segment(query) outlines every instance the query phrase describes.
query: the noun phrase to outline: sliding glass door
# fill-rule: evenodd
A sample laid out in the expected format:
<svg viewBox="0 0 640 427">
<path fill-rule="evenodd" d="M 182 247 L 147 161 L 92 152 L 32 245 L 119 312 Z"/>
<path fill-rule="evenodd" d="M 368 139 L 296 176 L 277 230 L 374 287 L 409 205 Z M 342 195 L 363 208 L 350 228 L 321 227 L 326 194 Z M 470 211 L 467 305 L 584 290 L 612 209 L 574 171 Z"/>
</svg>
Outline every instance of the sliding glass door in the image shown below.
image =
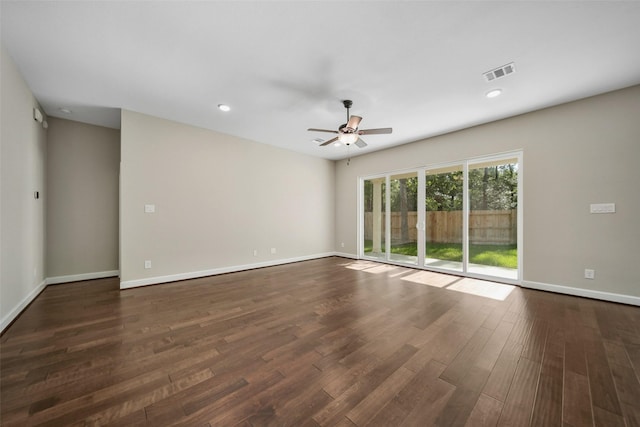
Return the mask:
<svg viewBox="0 0 640 427">
<path fill-rule="evenodd" d="M 417 222 L 417 207 L 418 175 L 416 171 L 411 173 L 392 175 L 389 180 L 390 184 L 390 214 L 389 218 L 390 222 L 390 244 L 389 259 L 394 261 L 416 265 L 418 261 L 417 253 L 418 245 L 418 235 L 416 226 Z"/>
<path fill-rule="evenodd" d="M 508 158 L 474 163 L 469 164 L 468 176 L 469 222 L 468 230 L 469 256 L 468 271 L 472 273 L 511 279 L 518 279 L 518 175 L 519 163 L 517 158 Z"/>
<path fill-rule="evenodd" d="M 363 215 L 363 222 L 364 227 L 362 239 L 363 239 L 363 251 L 365 256 L 377 259 L 386 260 L 386 235 L 385 230 L 386 220 L 386 214 L 385 210 L 386 202 L 386 177 L 381 178 L 367 179 L 363 181 L 363 194 L 364 198 Z"/>
<path fill-rule="evenodd" d="M 521 153 L 483 158 L 361 179 L 361 257 L 389 262 L 407 264 L 433 270 L 478 277 L 496 278 L 512 282 L 520 281 L 521 259 L 521 215 L 518 199 L 521 189 Z"/>
<path fill-rule="evenodd" d="M 464 192 L 463 165 L 455 165 L 449 167 L 430 169 L 425 170 L 425 202 L 424 206 L 426 222 L 425 227 L 425 256 L 424 265 L 456 272 L 463 272 L 463 198 Z"/>
</svg>

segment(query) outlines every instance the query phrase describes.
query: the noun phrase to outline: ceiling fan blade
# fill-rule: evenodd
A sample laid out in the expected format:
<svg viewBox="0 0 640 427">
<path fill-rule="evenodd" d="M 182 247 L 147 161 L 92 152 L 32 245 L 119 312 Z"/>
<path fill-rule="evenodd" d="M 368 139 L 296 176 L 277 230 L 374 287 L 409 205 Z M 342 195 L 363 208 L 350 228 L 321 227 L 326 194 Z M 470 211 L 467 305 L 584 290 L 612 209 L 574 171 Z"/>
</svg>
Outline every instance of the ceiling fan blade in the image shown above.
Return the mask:
<svg viewBox="0 0 640 427">
<path fill-rule="evenodd" d="M 335 137 L 331 139 L 326 141 L 319 145 L 322 146 L 326 146 L 338 140 L 338 137 Z"/>
<path fill-rule="evenodd" d="M 363 148 L 367 146 L 368 144 L 361 139 L 359 138 L 355 143 L 359 148 Z"/>
<path fill-rule="evenodd" d="M 376 129 L 370 129 L 360 130 L 357 132 L 359 135 L 380 134 L 388 134 L 392 133 L 392 128 L 378 128 Z"/>
<path fill-rule="evenodd" d="M 351 115 L 347 124 L 347 127 L 355 130 L 356 128 L 357 130 L 358 126 L 362 119 L 362 117 L 353 115 Z"/>
<path fill-rule="evenodd" d="M 320 129 L 314 128 L 309 128 L 308 131 L 325 132 L 338 134 L 339 132 L 335 130 Z"/>
</svg>

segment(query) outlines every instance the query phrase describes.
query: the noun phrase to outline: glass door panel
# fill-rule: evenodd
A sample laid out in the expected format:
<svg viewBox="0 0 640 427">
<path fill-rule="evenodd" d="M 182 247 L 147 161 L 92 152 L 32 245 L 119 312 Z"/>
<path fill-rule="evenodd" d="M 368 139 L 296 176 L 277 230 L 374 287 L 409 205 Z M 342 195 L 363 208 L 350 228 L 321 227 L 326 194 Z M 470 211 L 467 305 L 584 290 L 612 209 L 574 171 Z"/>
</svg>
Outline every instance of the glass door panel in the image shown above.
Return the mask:
<svg viewBox="0 0 640 427">
<path fill-rule="evenodd" d="M 518 202 L 518 158 L 469 164 L 468 185 L 469 208 L 468 231 L 469 251 L 468 272 L 517 280 L 518 276 L 517 220 Z"/>
<path fill-rule="evenodd" d="M 363 251 L 365 256 L 386 260 L 386 255 L 385 228 L 386 222 L 385 208 L 386 202 L 386 188 L 385 177 L 381 178 L 371 179 L 364 180 L 364 249 Z"/>
<path fill-rule="evenodd" d="M 463 271 L 463 166 L 457 165 L 451 167 L 427 170 L 425 174 L 425 266 L 449 270 L 459 272 Z"/>
<path fill-rule="evenodd" d="M 417 230 L 417 216 L 418 176 L 417 172 L 396 175 L 392 175 L 389 180 L 390 192 L 390 245 L 389 260 L 417 265 L 418 261 L 418 256 L 417 251 L 418 247 Z"/>
</svg>

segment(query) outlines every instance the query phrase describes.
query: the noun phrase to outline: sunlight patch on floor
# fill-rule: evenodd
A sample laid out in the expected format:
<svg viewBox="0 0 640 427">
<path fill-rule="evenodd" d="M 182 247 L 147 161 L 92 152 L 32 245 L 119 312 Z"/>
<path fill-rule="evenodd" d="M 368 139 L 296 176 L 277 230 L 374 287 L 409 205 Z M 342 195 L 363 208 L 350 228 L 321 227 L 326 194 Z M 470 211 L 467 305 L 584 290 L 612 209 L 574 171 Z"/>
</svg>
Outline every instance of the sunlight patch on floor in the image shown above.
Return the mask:
<svg viewBox="0 0 640 427">
<path fill-rule="evenodd" d="M 497 300 L 505 300 L 516 286 L 469 278 L 464 278 L 447 287 L 447 289 Z"/>
<path fill-rule="evenodd" d="M 409 281 L 415 283 L 432 286 L 440 288 L 444 288 L 451 284 L 460 279 L 459 277 L 426 271 L 420 271 L 402 278 L 402 280 Z"/>
<path fill-rule="evenodd" d="M 377 274 L 385 273 L 390 277 L 394 277 L 402 275 L 412 270 L 399 266 L 392 265 L 377 263 L 379 262 L 364 261 L 360 260 L 344 264 L 344 267 L 354 270 L 364 271 L 368 273 Z"/>
<path fill-rule="evenodd" d="M 374 268 L 380 265 L 380 263 L 373 262 L 367 261 L 363 261 L 359 260 L 361 261 L 355 261 L 344 264 L 345 267 L 349 269 L 356 270 L 365 270 L 370 268 Z"/>
<path fill-rule="evenodd" d="M 368 268 L 362 271 L 364 271 L 370 273 L 378 274 L 383 273 L 388 273 L 394 271 L 398 269 L 398 267 L 390 265 L 378 265 L 378 266 L 370 268 Z"/>
<path fill-rule="evenodd" d="M 381 263 L 373 261 L 361 260 L 357 260 L 343 264 L 345 268 L 361 271 L 373 274 L 385 274 L 389 277 L 398 277 L 402 280 L 413 283 L 445 289 L 498 300 L 505 300 L 511 293 L 516 286 L 476 279 L 462 277 L 454 275 L 422 270 L 416 271 L 415 269 Z"/>
</svg>

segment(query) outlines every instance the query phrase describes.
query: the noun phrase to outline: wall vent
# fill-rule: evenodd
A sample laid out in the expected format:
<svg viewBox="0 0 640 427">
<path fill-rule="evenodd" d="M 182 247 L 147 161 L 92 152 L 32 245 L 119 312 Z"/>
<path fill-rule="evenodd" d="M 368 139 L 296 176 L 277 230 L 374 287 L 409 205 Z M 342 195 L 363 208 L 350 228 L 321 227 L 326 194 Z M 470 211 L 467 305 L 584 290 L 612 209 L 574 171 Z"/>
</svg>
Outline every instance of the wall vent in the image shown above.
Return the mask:
<svg viewBox="0 0 640 427">
<path fill-rule="evenodd" d="M 512 61 L 512 63 L 507 64 L 497 68 L 484 73 L 483 74 L 487 82 L 506 76 L 515 72 L 515 65 Z"/>
</svg>

